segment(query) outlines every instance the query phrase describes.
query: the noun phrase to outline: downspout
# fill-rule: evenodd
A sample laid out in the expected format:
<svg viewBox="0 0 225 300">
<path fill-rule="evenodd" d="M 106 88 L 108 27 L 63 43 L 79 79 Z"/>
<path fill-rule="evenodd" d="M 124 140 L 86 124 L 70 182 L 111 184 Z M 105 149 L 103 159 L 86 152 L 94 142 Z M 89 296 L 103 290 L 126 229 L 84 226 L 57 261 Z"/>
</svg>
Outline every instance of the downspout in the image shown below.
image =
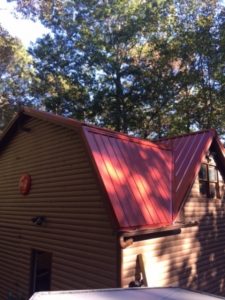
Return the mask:
<svg viewBox="0 0 225 300">
<path fill-rule="evenodd" d="M 124 255 L 123 250 L 132 245 L 133 243 L 133 238 L 127 238 L 127 240 L 124 236 L 120 236 L 119 235 L 117 244 L 118 252 L 117 250 L 118 256 L 118 284 L 117 284 L 119 288 L 123 288 L 123 259 Z"/>
</svg>

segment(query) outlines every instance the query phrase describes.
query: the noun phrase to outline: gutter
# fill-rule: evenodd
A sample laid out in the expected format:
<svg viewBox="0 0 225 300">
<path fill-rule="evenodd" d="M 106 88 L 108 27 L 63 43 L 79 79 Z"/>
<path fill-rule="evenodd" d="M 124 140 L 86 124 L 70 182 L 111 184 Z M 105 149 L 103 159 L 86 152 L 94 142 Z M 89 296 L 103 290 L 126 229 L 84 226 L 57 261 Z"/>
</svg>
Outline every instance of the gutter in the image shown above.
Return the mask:
<svg viewBox="0 0 225 300">
<path fill-rule="evenodd" d="M 155 228 L 147 229 L 139 229 L 127 231 L 121 231 L 120 233 L 120 237 L 123 237 L 125 240 L 130 237 L 134 237 L 146 235 L 150 236 L 162 233 L 169 233 L 173 234 L 177 231 L 179 231 L 183 228 L 197 226 L 199 225 L 199 222 L 195 221 L 191 222 L 185 223 L 179 223 L 177 222 L 171 225 L 164 227 Z"/>
</svg>

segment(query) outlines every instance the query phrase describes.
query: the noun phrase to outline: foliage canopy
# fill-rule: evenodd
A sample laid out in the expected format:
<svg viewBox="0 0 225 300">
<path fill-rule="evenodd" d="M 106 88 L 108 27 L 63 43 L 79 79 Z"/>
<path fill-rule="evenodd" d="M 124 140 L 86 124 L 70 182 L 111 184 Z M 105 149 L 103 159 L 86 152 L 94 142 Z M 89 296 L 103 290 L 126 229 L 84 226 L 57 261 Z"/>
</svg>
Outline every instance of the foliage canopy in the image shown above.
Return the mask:
<svg viewBox="0 0 225 300">
<path fill-rule="evenodd" d="M 91 121 L 101 125 L 147 137 L 152 137 L 187 132 L 192 130 L 215 127 L 221 135 L 225 133 L 224 59 L 225 55 L 225 8 L 216 0 L 199 1 L 195 0 L 158 0 L 154 1 L 138 0 L 87 0 L 81 1 L 63 0 L 10 0 L 17 2 L 17 11 L 29 18 L 39 18 L 44 25 L 53 31 L 36 42 L 30 50 L 36 71 L 35 79 L 30 95 L 46 106 L 48 110 Z"/>
<path fill-rule="evenodd" d="M 0 130 L 9 119 L 16 108 L 18 104 L 24 104 L 29 105 L 31 99 L 29 96 L 31 86 L 31 82 L 33 73 L 32 63 L 32 59 L 31 57 L 18 39 L 11 37 L 7 31 L 0 25 L 0 120 L 1 118 L 0 126 Z"/>
</svg>

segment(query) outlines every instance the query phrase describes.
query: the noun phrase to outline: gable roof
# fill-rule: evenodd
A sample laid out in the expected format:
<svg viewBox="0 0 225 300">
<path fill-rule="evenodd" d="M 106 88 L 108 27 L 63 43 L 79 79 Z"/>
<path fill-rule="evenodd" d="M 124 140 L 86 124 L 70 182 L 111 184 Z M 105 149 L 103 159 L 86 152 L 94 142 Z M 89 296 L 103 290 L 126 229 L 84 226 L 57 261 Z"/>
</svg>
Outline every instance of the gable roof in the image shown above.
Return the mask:
<svg viewBox="0 0 225 300">
<path fill-rule="evenodd" d="M 216 131 L 212 129 L 208 130 L 192 133 L 170 138 L 160 140 L 155 142 L 158 144 L 168 145 L 172 148 L 173 156 L 174 173 L 173 176 L 173 218 L 175 218 L 184 199 L 191 187 L 195 178 L 199 171 L 201 163 L 203 158 L 207 153 L 212 143 L 213 139 L 217 137 Z"/>
<path fill-rule="evenodd" d="M 209 130 L 152 142 L 136 138 L 107 129 L 101 128 L 71 119 L 49 113 L 27 108 L 20 111 L 6 129 L 1 138 L 0 146 L 8 143 L 8 137 L 18 125 L 22 122 L 24 118 L 30 117 L 39 119 L 76 130 L 82 138 L 90 156 L 95 169 L 96 174 L 104 190 L 115 219 L 118 230 L 123 231 L 127 231 L 137 229 L 141 229 L 165 227 L 172 224 L 199 170 L 202 159 L 209 149 L 211 143 L 219 154 L 219 158 L 225 171 L 225 161 L 223 151 L 223 147 L 219 141 L 215 130 Z"/>
</svg>

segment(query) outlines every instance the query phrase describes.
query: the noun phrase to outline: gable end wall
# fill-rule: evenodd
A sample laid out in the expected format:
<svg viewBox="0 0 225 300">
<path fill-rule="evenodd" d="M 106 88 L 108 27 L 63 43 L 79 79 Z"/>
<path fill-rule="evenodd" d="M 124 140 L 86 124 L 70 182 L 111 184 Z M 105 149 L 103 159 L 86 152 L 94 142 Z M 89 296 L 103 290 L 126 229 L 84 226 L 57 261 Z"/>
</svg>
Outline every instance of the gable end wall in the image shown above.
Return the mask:
<svg viewBox="0 0 225 300">
<path fill-rule="evenodd" d="M 31 251 L 35 249 L 49 252 L 53 254 L 51 285 L 51 290 L 99 288 L 115 287 L 117 283 L 116 256 L 116 238 L 113 234 L 112 229 L 95 176 L 80 138 L 74 131 L 42 121 L 30 118 L 23 126 L 31 131 L 18 130 L 11 138 L 0 154 L 0 222 L 0 299 L 8 299 L 9 295 L 23 299 L 28 299 L 30 273 Z M 21 195 L 18 188 L 19 178 L 25 171 L 32 176 L 32 186 L 29 194 L 25 196 Z M 35 226 L 30 219 L 41 215 L 46 217 L 46 222 L 41 226 Z"/>
</svg>

